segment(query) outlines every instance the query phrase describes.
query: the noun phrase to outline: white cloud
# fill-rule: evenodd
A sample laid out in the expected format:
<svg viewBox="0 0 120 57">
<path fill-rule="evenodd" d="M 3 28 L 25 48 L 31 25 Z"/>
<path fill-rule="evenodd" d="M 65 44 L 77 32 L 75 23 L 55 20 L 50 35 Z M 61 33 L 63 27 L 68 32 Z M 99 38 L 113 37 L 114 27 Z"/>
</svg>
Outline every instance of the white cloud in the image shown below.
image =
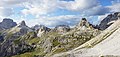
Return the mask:
<svg viewBox="0 0 120 57">
<path fill-rule="evenodd" d="M 10 16 L 14 14 L 14 12 L 13 8 L 16 7 L 20 6 L 20 4 L 28 0 L 22 0 L 24 1 L 20 0 L 0 0 L 0 16 L 6 17 Z"/>
<path fill-rule="evenodd" d="M 97 0 L 88 0 L 90 1 L 86 0 L 78 0 L 67 2 L 67 1 L 53 0 L 31 0 L 26 3 L 24 3 L 25 8 L 26 9 L 22 10 L 22 13 L 26 15 L 30 14 L 38 16 L 41 15 L 49 13 L 55 11 L 55 10 L 61 8 L 59 9 L 64 9 L 69 10 L 81 12 L 84 10 L 92 8 L 98 6 L 99 4 Z"/>
<path fill-rule="evenodd" d="M 55 10 L 57 6 L 57 0 L 31 0 L 26 3 L 24 3 L 24 7 L 27 9 L 22 10 L 22 13 L 26 15 L 30 14 L 35 15 L 39 15 L 46 14 Z"/>
<path fill-rule="evenodd" d="M 74 1 L 68 2 L 64 1 L 60 2 L 60 6 L 61 8 L 75 11 L 80 11 L 84 10 L 95 7 L 95 6 L 99 5 L 98 1 L 96 0 L 88 0 L 90 1 L 86 0 L 76 0 Z"/>
<path fill-rule="evenodd" d="M 7 7 L 8 8 L 13 6 L 17 6 L 27 1 L 28 0 L 0 0 L 0 7 Z"/>
<path fill-rule="evenodd" d="M 13 14 L 14 13 L 12 9 L 13 8 L 8 8 L 0 7 L 0 15 L 3 16 L 9 16 Z"/>
<path fill-rule="evenodd" d="M 120 12 L 120 3 L 114 3 L 110 6 L 108 6 L 111 10 L 111 12 Z"/>
<path fill-rule="evenodd" d="M 76 15 L 62 15 L 62 16 L 48 17 L 44 16 L 46 17 L 41 16 L 40 18 L 28 20 L 24 19 L 23 20 L 27 21 L 27 23 L 26 21 L 27 25 L 31 27 L 32 26 L 37 25 L 35 24 L 40 24 L 50 27 L 55 27 L 57 25 L 63 25 L 64 24 L 65 25 L 69 25 L 73 26 L 74 25 L 80 21 L 81 17 Z"/>
<path fill-rule="evenodd" d="M 85 14 L 89 16 L 90 16 L 93 15 L 91 16 L 99 15 L 103 15 L 110 12 L 110 9 L 108 7 L 104 7 L 100 5 L 95 7 L 94 7 L 86 10 L 82 13 Z"/>
</svg>

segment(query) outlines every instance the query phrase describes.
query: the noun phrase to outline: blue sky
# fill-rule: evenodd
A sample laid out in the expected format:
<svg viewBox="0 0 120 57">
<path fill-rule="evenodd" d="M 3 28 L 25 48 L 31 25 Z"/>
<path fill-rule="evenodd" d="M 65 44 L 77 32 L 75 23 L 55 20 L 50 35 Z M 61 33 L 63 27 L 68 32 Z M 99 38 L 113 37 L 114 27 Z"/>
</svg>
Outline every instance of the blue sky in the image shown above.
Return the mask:
<svg viewBox="0 0 120 57">
<path fill-rule="evenodd" d="M 49 27 L 53 27 L 57 25 L 61 25 L 63 24 L 73 26 L 79 22 L 81 18 L 87 18 L 89 22 L 93 24 L 97 24 L 105 17 L 107 16 L 105 15 L 115 12 L 119 12 L 120 6 L 120 0 L 33 0 L 35 1 L 31 0 L 23 0 L 25 1 L 21 0 L 3 0 L 1 1 L 0 2 L 0 21 L 2 21 L 4 17 L 5 18 L 10 18 L 17 22 L 18 23 L 22 21 L 23 20 L 25 20 L 28 26 L 34 26 L 36 24 L 41 24 Z"/>
</svg>

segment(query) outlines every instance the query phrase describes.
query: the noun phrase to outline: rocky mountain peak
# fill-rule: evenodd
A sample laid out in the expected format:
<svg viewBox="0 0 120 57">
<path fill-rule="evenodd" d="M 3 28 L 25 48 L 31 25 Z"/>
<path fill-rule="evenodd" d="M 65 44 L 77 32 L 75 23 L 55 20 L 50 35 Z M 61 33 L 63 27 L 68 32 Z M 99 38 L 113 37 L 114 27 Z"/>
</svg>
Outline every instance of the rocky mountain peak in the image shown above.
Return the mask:
<svg viewBox="0 0 120 57">
<path fill-rule="evenodd" d="M 89 28 L 93 28 L 93 25 L 88 22 L 86 18 L 82 18 L 78 25 L 75 27 L 79 29 L 84 29 L 82 30 Z"/>
<path fill-rule="evenodd" d="M 4 18 L 2 22 L 13 22 L 13 20 L 8 18 Z"/>
<path fill-rule="evenodd" d="M 23 35 L 29 32 L 30 32 L 34 31 L 26 25 L 25 21 L 20 22 L 17 26 L 16 26 L 7 31 L 7 33 L 9 33 L 19 35 Z"/>
<path fill-rule="evenodd" d="M 0 30 L 9 29 L 17 25 L 16 22 L 15 23 L 12 19 L 8 18 L 4 18 L 2 22 L 0 22 Z"/>
<path fill-rule="evenodd" d="M 110 14 L 100 22 L 99 27 L 99 29 L 104 30 L 107 28 L 117 20 L 120 18 L 120 12 L 115 12 L 117 13 Z"/>
<path fill-rule="evenodd" d="M 25 22 L 26 21 L 21 21 L 23 22 L 19 23 L 19 27 L 26 26 L 27 26 Z"/>
<path fill-rule="evenodd" d="M 89 25 L 86 19 L 87 18 L 82 18 L 82 19 L 79 24 L 80 26 L 84 26 Z"/>
</svg>

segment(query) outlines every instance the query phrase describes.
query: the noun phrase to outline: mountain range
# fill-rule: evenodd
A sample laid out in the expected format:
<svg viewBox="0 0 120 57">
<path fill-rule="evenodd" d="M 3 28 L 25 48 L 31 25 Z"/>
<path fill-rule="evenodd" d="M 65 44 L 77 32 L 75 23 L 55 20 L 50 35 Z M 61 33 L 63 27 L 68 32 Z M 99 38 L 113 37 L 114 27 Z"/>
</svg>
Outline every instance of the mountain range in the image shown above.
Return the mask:
<svg viewBox="0 0 120 57">
<path fill-rule="evenodd" d="M 0 57 L 89 57 L 110 56 L 119 56 L 120 52 L 119 48 L 120 48 L 119 42 L 120 34 L 120 12 L 116 12 L 112 14 L 110 14 L 103 19 L 98 26 L 93 25 L 88 22 L 86 18 L 82 18 L 79 23 L 75 25 L 76 26 L 72 28 L 68 25 L 58 25 L 54 28 L 49 28 L 43 25 L 36 25 L 32 27 L 28 27 L 25 22 L 26 21 L 20 21 L 22 22 L 18 24 L 11 19 L 10 18 L 6 18 L 1 22 L 0 23 Z"/>
</svg>

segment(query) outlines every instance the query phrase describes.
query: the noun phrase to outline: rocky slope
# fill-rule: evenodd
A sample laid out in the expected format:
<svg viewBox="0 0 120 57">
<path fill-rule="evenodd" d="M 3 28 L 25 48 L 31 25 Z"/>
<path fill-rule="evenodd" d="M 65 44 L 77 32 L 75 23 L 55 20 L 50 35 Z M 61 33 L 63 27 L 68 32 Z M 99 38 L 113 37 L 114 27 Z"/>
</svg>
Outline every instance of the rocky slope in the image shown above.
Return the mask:
<svg viewBox="0 0 120 57">
<path fill-rule="evenodd" d="M 120 37 L 120 33 L 119 35 L 120 31 L 120 19 L 119 16 L 116 20 L 115 18 L 115 22 L 110 26 L 106 29 L 100 34 L 94 38 L 90 40 L 76 48 L 70 51 L 58 54 L 57 54 L 51 57 L 66 57 L 64 56 L 72 57 L 97 57 L 101 56 L 110 57 L 118 56 L 119 57 L 120 56 L 119 53 L 120 55 L 119 48 L 120 48 L 119 45 L 119 40 L 118 40 Z"/>
<path fill-rule="evenodd" d="M 0 55 L 1 57 L 10 56 L 17 54 L 23 53 L 27 51 L 28 51 L 33 48 L 34 47 L 32 47 L 29 45 L 24 41 L 19 42 L 18 39 L 22 36 L 26 34 L 28 33 L 26 32 L 31 32 L 27 30 L 31 30 L 29 27 L 28 28 L 23 20 L 22 22 L 14 27 L 11 28 L 6 30 L 3 32 L 2 31 L 0 35 L 1 35 L 2 42 L 0 44 Z"/>
</svg>

